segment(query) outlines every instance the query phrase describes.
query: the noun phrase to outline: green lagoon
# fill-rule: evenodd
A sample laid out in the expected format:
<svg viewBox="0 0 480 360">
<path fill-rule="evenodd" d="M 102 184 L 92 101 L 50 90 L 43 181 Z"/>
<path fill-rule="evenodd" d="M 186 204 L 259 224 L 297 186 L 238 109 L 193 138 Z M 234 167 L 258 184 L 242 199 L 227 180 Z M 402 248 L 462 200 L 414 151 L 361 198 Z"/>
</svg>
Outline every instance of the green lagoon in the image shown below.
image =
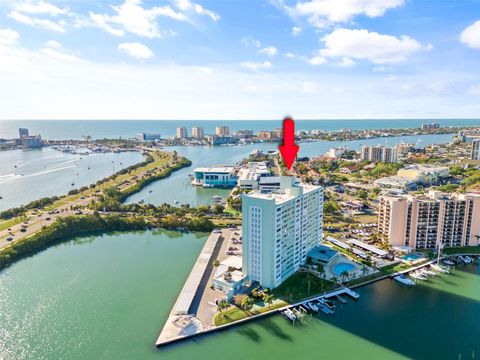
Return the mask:
<svg viewBox="0 0 480 360">
<path fill-rule="evenodd" d="M 116 233 L 76 238 L 18 262 L 0 273 L 0 360 L 41 359 L 243 359 L 252 358 L 293 359 L 399 359 L 404 358 L 429 359 L 465 359 L 480 359 L 480 266 L 463 267 L 414 288 L 405 288 L 391 280 L 385 280 L 359 289 L 360 299 L 338 307 L 334 316 L 311 317 L 294 326 L 278 315 L 229 330 L 159 349 L 154 348 L 153 344 L 207 236 L 203 233 L 183 233 L 161 230 L 142 232 Z"/>
</svg>

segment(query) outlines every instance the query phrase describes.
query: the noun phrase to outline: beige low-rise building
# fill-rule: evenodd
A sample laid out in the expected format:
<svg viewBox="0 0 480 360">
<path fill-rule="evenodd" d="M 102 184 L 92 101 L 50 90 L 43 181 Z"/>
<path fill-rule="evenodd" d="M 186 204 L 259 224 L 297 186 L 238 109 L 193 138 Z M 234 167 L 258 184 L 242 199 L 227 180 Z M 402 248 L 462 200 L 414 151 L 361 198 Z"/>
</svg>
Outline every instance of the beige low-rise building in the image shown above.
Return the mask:
<svg viewBox="0 0 480 360">
<path fill-rule="evenodd" d="M 380 199 L 378 221 L 378 232 L 393 246 L 407 246 L 417 249 L 434 249 L 441 243 L 447 247 L 476 246 L 480 245 L 480 194 L 447 194 L 437 191 L 431 191 L 427 194 L 419 196 L 410 195 L 394 196 L 382 196 Z"/>
</svg>

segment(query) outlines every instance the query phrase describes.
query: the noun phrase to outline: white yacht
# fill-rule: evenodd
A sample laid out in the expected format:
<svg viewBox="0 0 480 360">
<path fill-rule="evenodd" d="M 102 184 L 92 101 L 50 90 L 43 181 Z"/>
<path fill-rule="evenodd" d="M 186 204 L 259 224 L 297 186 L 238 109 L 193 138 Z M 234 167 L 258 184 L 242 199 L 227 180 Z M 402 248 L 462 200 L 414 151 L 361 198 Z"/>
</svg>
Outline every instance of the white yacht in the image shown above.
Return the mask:
<svg viewBox="0 0 480 360">
<path fill-rule="evenodd" d="M 408 278 L 404 275 L 403 274 L 394 277 L 394 280 L 408 286 L 414 286 L 416 285 L 414 281 Z"/>
<path fill-rule="evenodd" d="M 437 264 L 430 264 L 430 267 L 436 271 L 440 272 L 441 273 L 449 273 L 449 270 Z"/>
<path fill-rule="evenodd" d="M 419 280 L 427 280 L 427 277 L 426 276 L 415 271 L 411 272 L 408 274 L 413 278 Z"/>
</svg>

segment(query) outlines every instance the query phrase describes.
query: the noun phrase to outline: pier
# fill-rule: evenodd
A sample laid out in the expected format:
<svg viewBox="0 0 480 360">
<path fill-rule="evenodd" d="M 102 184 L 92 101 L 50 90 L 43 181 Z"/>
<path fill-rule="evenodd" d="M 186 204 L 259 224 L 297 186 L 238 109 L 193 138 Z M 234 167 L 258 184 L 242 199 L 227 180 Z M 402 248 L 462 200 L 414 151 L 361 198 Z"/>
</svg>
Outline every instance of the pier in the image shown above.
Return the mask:
<svg viewBox="0 0 480 360">
<path fill-rule="evenodd" d="M 213 263 L 215 259 L 219 258 L 224 251 L 230 237 L 232 232 L 229 228 L 220 230 L 215 230 L 210 234 L 185 283 L 156 342 L 157 347 L 186 337 L 205 332 L 210 326 L 211 316 L 208 316 L 208 309 L 202 308 L 201 303 L 205 303 L 212 308 L 213 315 L 217 310 L 214 298 L 205 299 L 209 288 L 214 271 Z"/>
</svg>

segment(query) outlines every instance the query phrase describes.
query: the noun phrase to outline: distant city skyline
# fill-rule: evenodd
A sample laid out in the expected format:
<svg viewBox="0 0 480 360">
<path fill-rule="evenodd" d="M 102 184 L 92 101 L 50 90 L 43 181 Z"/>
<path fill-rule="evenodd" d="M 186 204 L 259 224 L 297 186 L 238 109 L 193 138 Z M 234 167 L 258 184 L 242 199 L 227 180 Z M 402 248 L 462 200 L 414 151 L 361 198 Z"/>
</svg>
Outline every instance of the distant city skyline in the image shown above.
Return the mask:
<svg viewBox="0 0 480 360">
<path fill-rule="evenodd" d="M 268 0 L 245 3 L 224 1 L 178 0 L 165 1 L 111 0 L 103 2 L 84 2 L 69 0 L 0 0 L 0 119 L 176 119 L 221 120 L 277 119 L 290 115 L 297 119 L 413 119 L 478 118 L 480 109 L 480 3 L 473 1 L 444 1 L 440 2 L 395 0 Z"/>
</svg>

